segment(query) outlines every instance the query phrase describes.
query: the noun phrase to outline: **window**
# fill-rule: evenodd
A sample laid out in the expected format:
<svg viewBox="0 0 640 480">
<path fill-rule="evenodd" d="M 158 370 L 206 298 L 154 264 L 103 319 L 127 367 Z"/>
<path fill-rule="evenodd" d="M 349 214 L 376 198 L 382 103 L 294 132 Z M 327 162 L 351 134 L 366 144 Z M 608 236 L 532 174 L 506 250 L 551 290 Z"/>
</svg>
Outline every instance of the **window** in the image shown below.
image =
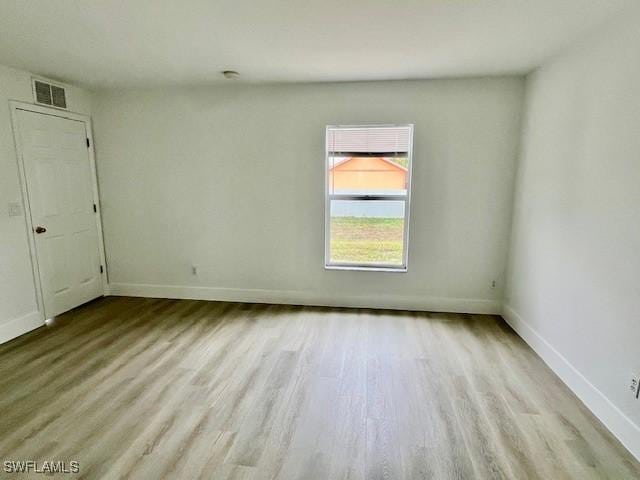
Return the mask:
<svg viewBox="0 0 640 480">
<path fill-rule="evenodd" d="M 382 125 L 378 126 L 328 126 L 326 130 L 326 175 L 325 268 L 347 269 L 406 271 L 411 174 L 413 125 Z"/>
</svg>

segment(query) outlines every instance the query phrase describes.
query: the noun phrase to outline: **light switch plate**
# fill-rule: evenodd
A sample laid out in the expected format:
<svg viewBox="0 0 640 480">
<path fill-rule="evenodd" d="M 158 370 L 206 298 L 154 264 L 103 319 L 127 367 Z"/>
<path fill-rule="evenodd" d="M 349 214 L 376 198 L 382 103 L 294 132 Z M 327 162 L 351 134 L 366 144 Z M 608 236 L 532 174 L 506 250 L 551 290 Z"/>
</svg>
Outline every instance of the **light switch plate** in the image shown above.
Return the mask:
<svg viewBox="0 0 640 480">
<path fill-rule="evenodd" d="M 11 217 L 22 216 L 22 207 L 21 203 L 17 202 L 11 202 L 8 204 L 8 208 L 9 216 Z"/>
</svg>

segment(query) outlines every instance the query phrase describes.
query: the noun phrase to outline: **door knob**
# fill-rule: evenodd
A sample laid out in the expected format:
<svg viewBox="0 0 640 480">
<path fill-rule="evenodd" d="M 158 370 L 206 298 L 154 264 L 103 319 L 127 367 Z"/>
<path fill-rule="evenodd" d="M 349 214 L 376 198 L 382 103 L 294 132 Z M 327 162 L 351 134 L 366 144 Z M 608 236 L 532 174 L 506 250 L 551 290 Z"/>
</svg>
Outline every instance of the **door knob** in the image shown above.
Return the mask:
<svg viewBox="0 0 640 480">
<path fill-rule="evenodd" d="M 40 234 L 45 233 L 47 231 L 45 227 L 39 226 L 38 226 L 34 228 L 35 233 Z"/>
</svg>

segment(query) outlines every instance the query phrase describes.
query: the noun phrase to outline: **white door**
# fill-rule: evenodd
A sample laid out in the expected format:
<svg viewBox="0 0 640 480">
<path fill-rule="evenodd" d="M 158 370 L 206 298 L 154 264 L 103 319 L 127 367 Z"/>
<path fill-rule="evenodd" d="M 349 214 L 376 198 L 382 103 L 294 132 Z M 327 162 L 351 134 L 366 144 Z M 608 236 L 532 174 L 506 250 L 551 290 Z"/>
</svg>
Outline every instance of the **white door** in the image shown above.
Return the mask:
<svg viewBox="0 0 640 480">
<path fill-rule="evenodd" d="M 93 190 L 93 172 L 90 161 L 84 122 L 18 109 L 17 114 L 20 143 L 31 213 L 31 222 L 34 232 L 38 268 L 45 313 L 45 318 L 50 318 L 95 298 L 103 294 L 98 232 L 94 209 Z"/>
</svg>

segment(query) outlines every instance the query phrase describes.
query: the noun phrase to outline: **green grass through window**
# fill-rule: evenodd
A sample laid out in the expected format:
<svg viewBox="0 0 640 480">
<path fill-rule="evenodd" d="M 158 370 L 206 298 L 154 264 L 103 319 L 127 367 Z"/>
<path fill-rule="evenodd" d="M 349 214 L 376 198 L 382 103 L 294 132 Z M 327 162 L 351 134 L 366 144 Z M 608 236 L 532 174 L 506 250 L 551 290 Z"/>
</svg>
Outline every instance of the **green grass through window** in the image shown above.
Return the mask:
<svg viewBox="0 0 640 480">
<path fill-rule="evenodd" d="M 401 265 L 403 260 L 403 218 L 331 217 L 331 261 L 342 263 L 369 263 Z"/>
</svg>

